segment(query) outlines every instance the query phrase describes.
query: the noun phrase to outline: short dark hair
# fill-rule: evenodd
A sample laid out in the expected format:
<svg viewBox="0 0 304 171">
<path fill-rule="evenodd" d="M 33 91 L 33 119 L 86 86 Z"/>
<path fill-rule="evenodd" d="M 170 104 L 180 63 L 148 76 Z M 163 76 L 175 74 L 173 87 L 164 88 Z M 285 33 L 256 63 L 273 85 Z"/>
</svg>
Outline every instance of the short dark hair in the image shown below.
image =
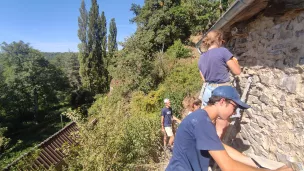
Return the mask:
<svg viewBox="0 0 304 171">
<path fill-rule="evenodd" d="M 208 103 L 206 104 L 210 105 L 214 105 L 215 103 L 220 101 L 220 100 L 224 98 L 225 99 L 225 101 L 229 102 L 227 101 L 231 100 L 226 98 L 218 96 L 211 96 L 209 99 Z"/>
<path fill-rule="evenodd" d="M 193 105 L 200 106 L 201 106 L 202 102 L 200 99 L 196 99 L 193 103 Z"/>
</svg>

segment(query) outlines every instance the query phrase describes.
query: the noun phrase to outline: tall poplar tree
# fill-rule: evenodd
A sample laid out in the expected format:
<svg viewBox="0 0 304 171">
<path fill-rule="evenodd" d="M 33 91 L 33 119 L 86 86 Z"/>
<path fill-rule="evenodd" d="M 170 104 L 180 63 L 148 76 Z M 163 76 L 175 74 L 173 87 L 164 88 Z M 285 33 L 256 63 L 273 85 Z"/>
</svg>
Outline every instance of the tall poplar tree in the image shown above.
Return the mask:
<svg viewBox="0 0 304 171">
<path fill-rule="evenodd" d="M 117 34 L 117 30 L 116 23 L 114 18 L 112 18 L 110 24 L 109 30 L 108 41 L 108 53 L 111 58 L 114 54 L 114 52 L 118 50 L 117 41 L 116 42 Z"/>
<path fill-rule="evenodd" d="M 106 68 L 108 64 L 107 59 L 106 53 L 107 47 L 107 31 L 106 18 L 104 12 L 105 11 L 103 11 L 100 17 L 100 26 L 99 26 L 101 29 L 100 35 L 102 39 L 101 45 L 103 60 L 104 58 L 104 63 L 106 64 Z"/>
<path fill-rule="evenodd" d="M 92 5 L 89 12 L 89 16 L 87 18 L 83 14 L 85 10 L 85 6 L 83 0 L 80 10 L 81 15 L 79 21 L 79 32 L 83 33 L 79 37 L 82 43 L 81 44 L 80 49 L 82 56 L 80 63 L 82 63 L 80 69 L 83 73 L 81 74 L 83 85 L 84 87 L 90 89 L 88 90 L 95 94 L 103 93 L 107 92 L 109 89 L 108 76 L 108 72 L 104 63 L 102 49 L 102 42 L 103 38 L 102 34 L 101 19 L 99 15 L 99 7 L 96 0 L 92 0 Z M 83 21 L 87 21 L 87 27 L 85 27 L 85 22 Z M 84 35 L 86 35 L 86 39 L 84 41 Z M 86 44 L 85 48 L 82 47 Z"/>
<path fill-rule="evenodd" d="M 83 87 L 88 88 L 90 87 L 89 75 L 88 66 L 89 68 L 88 53 L 89 55 L 88 46 L 87 28 L 88 26 L 88 13 L 86 9 L 84 0 L 82 0 L 80 10 L 79 8 L 80 14 L 80 15 L 78 18 L 78 25 L 79 27 L 78 32 L 78 36 L 80 40 L 81 43 L 78 45 L 79 51 L 79 53 L 78 58 L 80 67 L 79 69 L 79 73 L 81 77 L 81 80 Z"/>
</svg>

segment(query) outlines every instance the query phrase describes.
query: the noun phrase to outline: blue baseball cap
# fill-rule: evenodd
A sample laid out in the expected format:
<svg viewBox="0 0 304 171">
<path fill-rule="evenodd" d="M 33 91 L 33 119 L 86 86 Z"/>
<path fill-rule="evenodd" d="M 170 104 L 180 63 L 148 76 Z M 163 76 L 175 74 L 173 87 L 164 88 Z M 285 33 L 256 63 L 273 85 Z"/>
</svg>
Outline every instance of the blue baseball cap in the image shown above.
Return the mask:
<svg viewBox="0 0 304 171">
<path fill-rule="evenodd" d="M 216 88 L 212 91 L 212 96 L 217 96 L 232 100 L 234 102 L 238 105 L 238 107 L 242 109 L 247 109 L 251 107 L 247 104 L 241 101 L 240 97 L 238 93 L 235 88 L 234 88 L 230 86 L 220 86 Z"/>
</svg>

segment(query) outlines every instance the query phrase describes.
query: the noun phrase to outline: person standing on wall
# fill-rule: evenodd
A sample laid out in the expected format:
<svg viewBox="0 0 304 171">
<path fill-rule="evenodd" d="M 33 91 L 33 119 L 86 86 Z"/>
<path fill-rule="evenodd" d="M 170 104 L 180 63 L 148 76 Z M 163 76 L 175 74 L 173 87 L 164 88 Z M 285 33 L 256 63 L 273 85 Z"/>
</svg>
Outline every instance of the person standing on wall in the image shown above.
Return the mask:
<svg viewBox="0 0 304 171">
<path fill-rule="evenodd" d="M 207 48 L 208 50 L 200 56 L 198 64 L 199 69 L 201 77 L 205 83 L 200 94 L 200 99 L 202 99 L 203 106 L 206 106 L 211 96 L 211 92 L 217 87 L 227 85 L 231 85 L 229 72 L 231 71 L 234 75 L 239 75 L 241 72 L 241 70 L 237 60 L 230 51 L 222 46 L 224 41 L 223 38 L 223 32 L 218 30 L 214 30 L 209 32 L 203 40 L 203 46 Z M 219 136 L 221 138 L 225 129 L 229 124 L 228 120 L 224 120 L 221 118 L 216 119 L 216 129 Z"/>
<path fill-rule="evenodd" d="M 162 109 L 161 114 L 161 121 L 162 131 L 164 134 L 164 147 L 167 147 L 167 137 L 169 137 L 168 147 L 171 152 L 172 149 L 174 140 L 174 136 L 172 128 L 172 122 L 173 118 L 171 105 L 170 100 L 166 98 L 164 101 L 165 107 Z"/>
</svg>

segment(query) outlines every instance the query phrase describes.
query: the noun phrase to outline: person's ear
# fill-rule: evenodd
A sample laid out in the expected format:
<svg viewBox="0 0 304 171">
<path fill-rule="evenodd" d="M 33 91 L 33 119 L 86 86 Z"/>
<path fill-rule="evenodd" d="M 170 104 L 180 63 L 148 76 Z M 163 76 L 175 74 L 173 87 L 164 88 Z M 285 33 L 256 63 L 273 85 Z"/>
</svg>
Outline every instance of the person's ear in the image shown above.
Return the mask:
<svg viewBox="0 0 304 171">
<path fill-rule="evenodd" d="M 225 99 L 223 98 L 219 101 L 221 106 L 224 104 L 225 104 Z"/>
</svg>

